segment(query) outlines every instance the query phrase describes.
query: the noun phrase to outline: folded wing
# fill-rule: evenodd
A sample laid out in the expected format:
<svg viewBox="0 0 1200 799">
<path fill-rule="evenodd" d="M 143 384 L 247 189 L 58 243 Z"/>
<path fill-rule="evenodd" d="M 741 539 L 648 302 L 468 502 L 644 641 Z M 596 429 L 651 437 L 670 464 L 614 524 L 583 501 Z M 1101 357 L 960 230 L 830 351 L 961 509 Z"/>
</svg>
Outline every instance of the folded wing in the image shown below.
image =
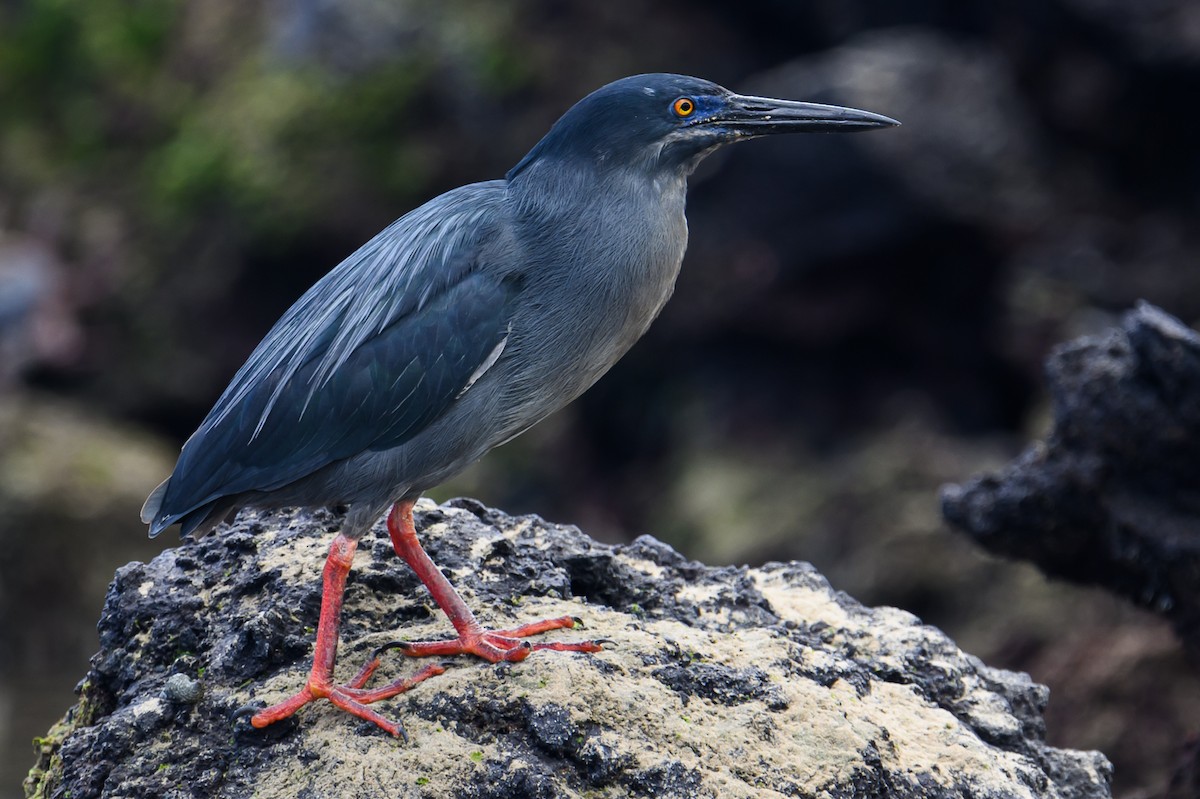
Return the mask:
<svg viewBox="0 0 1200 799">
<path fill-rule="evenodd" d="M 154 535 L 179 520 L 186 529 L 201 522 L 222 497 L 280 488 L 338 461 L 366 451 L 388 449 L 404 443 L 448 410 L 505 339 L 519 281 L 486 267 L 487 245 L 496 234 L 504 184 L 494 182 L 464 187 L 441 197 L 401 218 L 319 281 L 281 319 L 258 346 L 183 449 L 172 477 L 148 502 L 143 514 Z"/>
</svg>

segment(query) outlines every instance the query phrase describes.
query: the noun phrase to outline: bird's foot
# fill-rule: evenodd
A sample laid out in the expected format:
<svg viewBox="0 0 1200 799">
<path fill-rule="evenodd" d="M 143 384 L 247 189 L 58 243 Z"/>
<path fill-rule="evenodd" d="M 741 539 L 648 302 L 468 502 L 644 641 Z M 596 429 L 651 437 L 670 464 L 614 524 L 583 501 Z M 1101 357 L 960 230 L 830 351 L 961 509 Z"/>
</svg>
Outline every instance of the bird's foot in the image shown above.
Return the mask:
<svg viewBox="0 0 1200 799">
<path fill-rule="evenodd" d="M 300 708 L 312 701 L 322 698 L 329 700 L 333 705 L 362 719 L 372 722 L 393 736 L 407 740 L 407 736 L 402 726 L 389 720 L 367 707 L 371 703 L 390 698 L 406 691 L 423 681 L 444 672 L 445 668 L 439 664 L 430 664 L 411 676 L 398 679 L 375 690 L 362 687 L 379 666 L 381 653 L 391 645 L 376 650 L 370 659 L 350 681 L 343 685 L 332 685 L 329 675 L 312 674 L 302 689 L 287 700 L 261 710 L 254 714 L 250 722 L 253 727 L 260 729 L 291 716 Z"/>
<path fill-rule="evenodd" d="M 522 661 L 534 651 L 545 650 L 583 652 L 597 652 L 602 650 L 602 641 L 528 643 L 524 638 L 557 629 L 571 628 L 582 622 L 577 617 L 563 616 L 529 623 L 501 630 L 488 630 L 476 625 L 460 634 L 458 638 L 450 640 L 413 642 L 399 641 L 384 645 L 380 650 L 395 648 L 410 657 L 447 656 L 469 654 L 477 656 L 492 663 Z"/>
</svg>

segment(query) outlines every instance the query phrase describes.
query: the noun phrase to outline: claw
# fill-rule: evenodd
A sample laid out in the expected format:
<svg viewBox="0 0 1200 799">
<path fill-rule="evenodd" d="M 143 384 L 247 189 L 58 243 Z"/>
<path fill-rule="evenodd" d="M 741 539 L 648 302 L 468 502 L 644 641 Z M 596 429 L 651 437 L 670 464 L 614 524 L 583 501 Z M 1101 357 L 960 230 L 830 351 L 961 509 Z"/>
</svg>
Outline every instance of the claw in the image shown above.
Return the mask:
<svg viewBox="0 0 1200 799">
<path fill-rule="evenodd" d="M 265 707 L 265 703 L 260 700 L 255 700 L 238 708 L 232 713 L 232 717 L 236 719 L 252 716 Z"/>
<path fill-rule="evenodd" d="M 399 649 L 404 650 L 410 647 L 409 642 L 396 640 L 382 645 L 373 650 L 372 655 L 373 659 L 378 658 L 383 654 L 393 649 Z"/>
</svg>

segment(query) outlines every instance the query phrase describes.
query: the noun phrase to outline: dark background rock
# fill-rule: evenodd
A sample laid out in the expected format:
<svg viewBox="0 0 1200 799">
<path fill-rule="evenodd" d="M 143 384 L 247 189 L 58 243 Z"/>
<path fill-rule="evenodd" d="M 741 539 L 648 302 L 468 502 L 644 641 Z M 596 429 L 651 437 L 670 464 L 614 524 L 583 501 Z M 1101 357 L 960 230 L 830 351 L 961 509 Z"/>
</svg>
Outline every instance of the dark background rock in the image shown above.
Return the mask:
<svg viewBox="0 0 1200 799">
<path fill-rule="evenodd" d="M 245 514 L 229 529 L 118 570 L 99 624 L 101 647 L 81 685 L 79 701 L 43 743 L 42 760 L 26 785 L 34 797 L 335 796 L 352 784 L 357 796 L 522 799 L 596 795 L 675 798 L 855 796 L 1108 797 L 1111 768 L 1101 753 L 1053 749 L 1043 739 L 1047 690 L 1024 675 L 989 668 L 908 613 L 889 608 L 868 609 L 830 586 L 808 563 L 770 563 L 759 569 L 704 567 L 647 536 L 621 548 L 598 544 L 571 527 L 552 526 L 535 517 L 509 517 L 473 502 L 422 506 L 416 518 L 431 555 L 456 581 L 483 618 L 499 624 L 531 615 L 580 614 L 588 627 L 567 634 L 609 638 L 613 643 L 596 656 L 541 652 L 516 665 L 466 661 L 381 707 L 407 725 L 412 742 L 401 743 L 321 702 L 264 731 L 252 730 L 238 708 L 297 688 L 307 670 L 311 632 L 318 615 L 316 576 L 336 518 L 328 514 Z M 423 637 L 446 624 L 380 534 L 368 540 L 348 583 L 341 660 L 356 661 L 395 635 Z M 397 656 L 383 670 L 413 668 Z"/>
<path fill-rule="evenodd" d="M 1200 335 L 1156 307 L 1144 303 L 1124 316 L 1120 329 L 1072 341 L 1054 350 L 1045 369 L 1053 402 L 1054 424 L 1045 441 L 1036 443 L 1003 470 L 943 489 L 943 510 L 947 519 L 991 552 L 1031 561 L 1052 576 L 1105 588 L 1169 618 L 1192 651 L 1200 653 L 1200 387 Z"/>
</svg>

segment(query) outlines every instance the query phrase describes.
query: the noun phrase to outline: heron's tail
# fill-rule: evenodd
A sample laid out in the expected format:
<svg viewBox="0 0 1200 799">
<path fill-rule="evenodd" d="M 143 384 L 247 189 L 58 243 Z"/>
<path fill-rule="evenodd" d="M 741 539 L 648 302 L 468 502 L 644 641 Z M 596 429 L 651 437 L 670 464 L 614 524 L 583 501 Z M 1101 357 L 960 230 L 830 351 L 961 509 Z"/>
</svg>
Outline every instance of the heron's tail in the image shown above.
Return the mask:
<svg viewBox="0 0 1200 799">
<path fill-rule="evenodd" d="M 180 512 L 162 511 L 166 494 L 171 478 L 168 478 L 153 490 L 142 507 L 140 517 L 142 521 L 150 526 L 149 537 L 155 538 L 167 528 L 178 522 L 181 526 L 180 536 L 184 538 L 190 535 L 195 538 L 202 537 L 223 520 L 236 505 L 231 498 L 220 498 L 197 507 Z"/>
<path fill-rule="evenodd" d="M 140 512 L 140 518 L 143 523 L 151 524 L 159 514 L 161 509 L 166 491 L 171 479 L 167 478 L 152 491 L 146 500 Z M 162 530 L 156 531 L 151 530 L 152 537 Z"/>
</svg>

